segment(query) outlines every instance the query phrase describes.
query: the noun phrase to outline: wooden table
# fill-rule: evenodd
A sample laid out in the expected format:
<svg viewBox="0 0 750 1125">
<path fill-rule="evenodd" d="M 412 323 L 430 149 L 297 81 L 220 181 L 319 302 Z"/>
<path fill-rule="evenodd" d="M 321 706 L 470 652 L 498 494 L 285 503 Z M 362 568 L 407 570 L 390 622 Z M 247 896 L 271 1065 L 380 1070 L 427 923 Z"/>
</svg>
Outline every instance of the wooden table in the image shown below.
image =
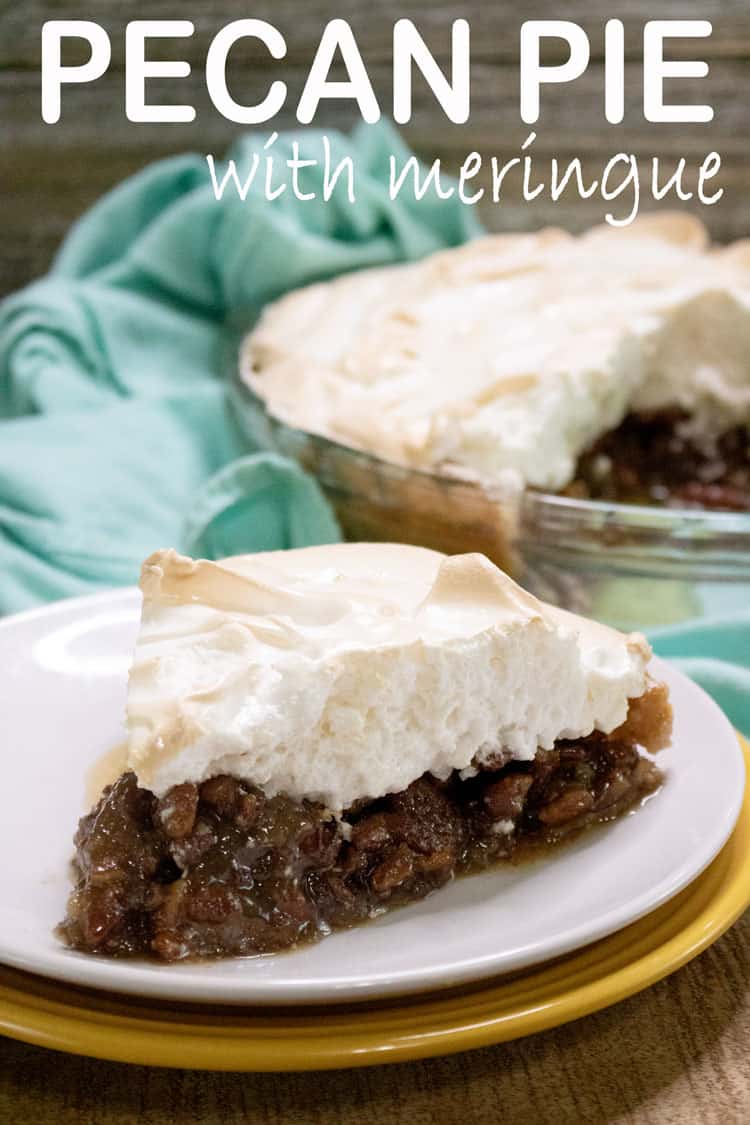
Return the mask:
<svg viewBox="0 0 750 1125">
<path fill-rule="evenodd" d="M 0 1039 L 0 1125 L 191 1125 L 194 1121 L 234 1125 L 452 1125 L 585 1125 L 610 1122 L 656 1125 L 744 1125 L 750 1121 L 750 911 L 715 946 L 667 980 L 614 1007 L 555 1030 L 513 1043 L 446 1058 L 396 1066 L 314 1074 L 244 1075 L 129 1067 L 67 1056 Z"/>
<path fill-rule="evenodd" d="M 750 77 L 750 4 L 745 0 L 668 0 L 655 10 L 652 0 L 569 0 L 561 7 L 548 0 L 528 0 L 520 7 L 512 0 L 255 0 L 249 7 L 232 0 L 86 0 L 78 15 L 102 24 L 112 41 L 112 66 L 96 83 L 65 87 L 60 122 L 49 127 L 40 115 L 40 29 L 45 19 L 71 16 L 60 0 L 7 1 L 0 5 L 0 199 L 0 295 L 42 273 L 71 221 L 103 192 L 150 161 L 184 150 L 221 155 L 242 129 L 221 118 L 206 94 L 203 72 L 208 44 L 224 23 L 248 14 L 269 21 L 283 33 L 288 48 L 282 71 L 289 90 L 287 104 L 272 126 L 282 128 L 296 125 L 295 108 L 325 23 L 337 15 L 350 21 L 384 115 L 391 115 L 392 27 L 398 18 L 411 17 L 442 66 L 448 64 L 451 21 L 460 16 L 469 19 L 472 32 L 471 117 L 466 125 L 450 125 L 425 83 L 415 78 L 413 118 L 403 131 L 408 142 L 428 161 L 440 156 L 446 169 L 456 168 L 472 150 L 504 160 L 515 157 L 530 131 L 519 114 L 519 37 L 522 20 L 554 17 L 579 22 L 590 37 L 591 57 L 587 72 L 572 84 L 544 93 L 533 153 L 541 168 L 557 155 L 562 167 L 574 156 L 581 158 L 587 180 L 601 175 L 603 163 L 620 150 L 638 155 L 643 176 L 650 156 L 658 155 L 675 163 L 682 155 L 694 169 L 712 148 L 721 153 L 724 198 L 712 208 L 689 203 L 720 240 L 745 236 L 750 228 L 750 162 L 747 156 L 747 94 Z M 124 114 L 124 26 L 128 20 L 178 17 L 194 22 L 193 38 L 160 42 L 156 57 L 190 61 L 190 78 L 154 82 L 151 100 L 192 103 L 198 115 L 192 124 L 131 124 Z M 715 110 L 711 125 L 651 124 L 644 120 L 642 101 L 642 39 L 644 22 L 654 18 L 711 20 L 711 39 L 673 41 L 666 49 L 669 58 L 708 59 L 711 71 L 705 80 L 669 80 L 668 100 L 708 102 Z M 584 201 L 570 189 L 555 203 L 545 191 L 535 202 L 524 202 L 513 190 L 501 206 L 481 204 L 481 217 L 491 229 L 526 229 L 553 223 L 576 231 L 601 220 L 607 208 L 598 195 Z M 615 15 L 625 24 L 626 115 L 622 125 L 608 126 L 603 111 L 604 22 Z M 263 50 L 239 42 L 229 55 L 228 84 L 238 101 L 261 102 L 281 67 Z M 356 117 L 348 103 L 322 103 L 315 126 L 349 128 Z M 71 42 L 62 61 L 72 65 L 88 57 Z M 563 56 L 564 46 L 550 41 L 546 63 Z M 484 171 L 478 183 L 489 184 Z"/>
</svg>

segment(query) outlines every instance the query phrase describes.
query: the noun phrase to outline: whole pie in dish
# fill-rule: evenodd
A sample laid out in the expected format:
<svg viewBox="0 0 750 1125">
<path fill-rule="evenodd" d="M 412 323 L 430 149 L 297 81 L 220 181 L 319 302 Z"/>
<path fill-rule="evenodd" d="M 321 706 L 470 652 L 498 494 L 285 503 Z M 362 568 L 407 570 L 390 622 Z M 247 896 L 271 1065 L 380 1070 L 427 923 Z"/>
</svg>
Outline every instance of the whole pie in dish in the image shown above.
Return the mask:
<svg viewBox="0 0 750 1125">
<path fill-rule="evenodd" d="M 127 767 L 80 822 L 75 840 L 75 884 L 59 934 L 75 949 L 110 955 L 151 955 L 166 961 L 282 950 L 421 898 L 456 876 L 524 855 L 631 810 L 661 785 L 661 774 L 648 755 L 669 743 L 672 717 L 666 689 L 648 676 L 649 646 L 640 634 L 625 635 L 540 603 L 479 554 L 454 556 L 396 544 L 349 544 L 240 557 L 213 564 L 160 550 L 145 562 L 142 574 L 143 616 L 129 681 Z"/>
<path fill-rule="evenodd" d="M 567 493 L 586 498 L 737 510 L 750 508 L 750 242 L 712 248 L 701 222 L 685 214 L 643 216 L 627 228 L 598 227 L 577 238 L 560 230 L 489 236 L 410 264 L 366 270 L 295 291 L 266 308 L 243 352 L 243 376 L 274 417 L 294 427 L 369 452 L 388 462 L 491 484 Z"/>
</svg>

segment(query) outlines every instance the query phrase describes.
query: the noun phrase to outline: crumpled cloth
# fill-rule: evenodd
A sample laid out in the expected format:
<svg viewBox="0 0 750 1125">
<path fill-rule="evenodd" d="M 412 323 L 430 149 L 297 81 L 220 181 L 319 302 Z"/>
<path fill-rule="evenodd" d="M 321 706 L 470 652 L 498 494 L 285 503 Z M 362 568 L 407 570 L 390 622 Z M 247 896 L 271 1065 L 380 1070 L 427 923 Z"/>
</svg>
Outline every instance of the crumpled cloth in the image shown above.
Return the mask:
<svg viewBox="0 0 750 1125">
<path fill-rule="evenodd" d="M 342 176 L 329 202 L 322 202 L 323 166 L 302 169 L 299 186 L 319 198 L 301 202 L 289 190 L 271 203 L 254 186 L 244 202 L 229 191 L 217 202 L 204 157 L 188 155 L 157 162 L 109 193 L 72 228 L 47 276 L 4 301 L 0 309 L 0 613 L 9 613 L 63 597 L 136 581 L 141 561 L 156 548 L 167 545 L 207 557 L 336 541 L 340 530 L 316 483 L 290 462 L 252 446 L 234 421 L 230 400 L 239 340 L 267 302 L 292 288 L 348 270 L 412 259 L 463 241 L 478 231 L 472 212 L 457 200 L 416 199 L 407 191 L 394 202 L 388 198 L 389 153 L 404 161 L 410 155 L 391 126 L 360 127 L 351 137 L 329 132 L 333 167 L 346 154 L 354 158 L 356 203 L 350 204 Z M 322 160 L 322 133 L 306 130 L 280 136 L 272 150 L 277 161 L 290 157 L 295 139 L 303 159 Z M 246 134 L 230 151 L 241 177 L 268 137 Z"/>
</svg>

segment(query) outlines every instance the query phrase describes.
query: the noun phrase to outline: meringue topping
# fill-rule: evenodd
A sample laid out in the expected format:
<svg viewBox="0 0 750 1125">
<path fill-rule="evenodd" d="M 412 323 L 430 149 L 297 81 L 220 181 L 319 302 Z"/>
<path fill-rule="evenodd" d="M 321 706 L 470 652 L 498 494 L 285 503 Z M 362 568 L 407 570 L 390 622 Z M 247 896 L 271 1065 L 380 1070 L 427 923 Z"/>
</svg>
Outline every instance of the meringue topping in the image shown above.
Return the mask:
<svg viewBox="0 0 750 1125">
<path fill-rule="evenodd" d="M 481 555 L 446 556 L 421 548 L 391 544 L 345 544 L 230 558 L 219 563 L 187 559 L 170 550 L 159 551 L 144 563 L 141 584 L 144 597 L 142 623 L 130 677 L 127 708 L 129 729 L 128 763 L 141 784 L 161 796 L 173 785 L 226 773 L 260 787 L 267 793 L 319 800 L 336 813 L 358 800 L 400 791 L 427 771 L 439 778 L 478 766 L 500 753 L 527 761 L 559 739 L 612 731 L 625 720 L 629 699 L 644 693 L 650 649 L 642 635 L 627 636 L 540 603 Z"/>
<path fill-rule="evenodd" d="M 244 376 L 276 417 L 291 424 L 411 467 L 455 471 L 484 480 L 512 479 L 556 491 L 572 480 L 579 455 L 605 432 L 617 426 L 627 411 L 679 407 L 696 416 L 697 424 L 715 432 L 750 420 L 750 241 L 710 249 L 705 227 L 690 215 L 674 214 L 644 216 L 627 228 L 597 227 L 578 238 L 559 230 L 485 237 L 413 264 L 367 270 L 294 292 L 268 307 L 247 342 L 243 359 Z"/>
</svg>

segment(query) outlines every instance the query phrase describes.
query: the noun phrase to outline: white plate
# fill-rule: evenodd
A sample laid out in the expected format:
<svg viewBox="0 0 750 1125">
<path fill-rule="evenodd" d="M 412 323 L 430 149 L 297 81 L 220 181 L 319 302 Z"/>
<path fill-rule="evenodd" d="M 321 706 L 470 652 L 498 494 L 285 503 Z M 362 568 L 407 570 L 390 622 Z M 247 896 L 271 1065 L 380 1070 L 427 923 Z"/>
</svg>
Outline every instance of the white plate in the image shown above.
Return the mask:
<svg viewBox="0 0 750 1125">
<path fill-rule="evenodd" d="M 744 784 L 744 766 L 736 735 L 718 707 L 696 686 L 664 662 L 654 661 L 654 672 L 670 684 L 676 716 L 674 746 L 659 757 L 669 776 L 663 789 L 636 812 L 536 862 L 458 880 L 421 902 L 288 954 L 171 966 L 135 961 L 115 961 L 69 951 L 53 936 L 53 927 L 65 914 L 73 831 L 85 805 L 85 777 L 92 764 L 121 739 L 126 673 L 138 623 L 139 593 L 131 589 L 58 604 L 0 622 L 0 711 L 3 788 L 10 796 L 0 815 L 0 961 L 15 967 L 91 987 L 162 998 L 233 1003 L 308 1003 L 387 996 L 443 987 L 525 967 L 571 951 L 627 925 L 675 895 L 707 866 L 731 833 L 739 811 Z"/>
</svg>

